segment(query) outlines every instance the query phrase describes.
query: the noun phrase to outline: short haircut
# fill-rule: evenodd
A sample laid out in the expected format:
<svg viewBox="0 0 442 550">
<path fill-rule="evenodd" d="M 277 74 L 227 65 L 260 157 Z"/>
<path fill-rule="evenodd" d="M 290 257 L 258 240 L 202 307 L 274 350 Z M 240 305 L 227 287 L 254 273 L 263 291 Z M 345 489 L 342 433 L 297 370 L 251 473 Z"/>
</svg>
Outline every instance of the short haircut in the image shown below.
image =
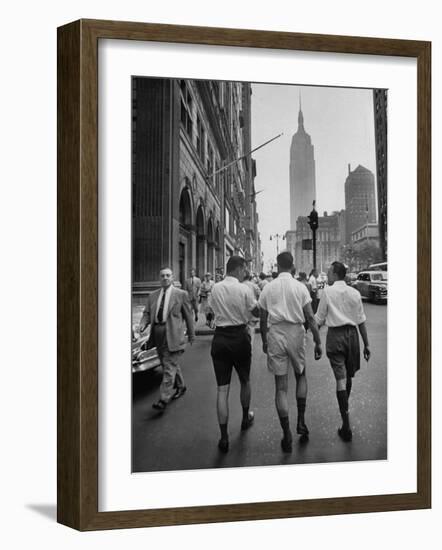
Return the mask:
<svg viewBox="0 0 442 550">
<path fill-rule="evenodd" d="M 165 270 L 170 270 L 172 273 L 173 275 L 173 271 L 172 269 L 169 265 L 165 265 L 160 268 L 159 273 L 160 273 Z"/>
<path fill-rule="evenodd" d="M 305 272 L 299 272 L 299 280 L 306 280 L 307 278 L 307 276 Z"/>
<path fill-rule="evenodd" d="M 286 251 L 285 252 L 281 252 L 277 257 L 277 264 L 280 268 L 288 270 L 292 268 L 293 264 L 293 256 L 290 252 Z"/>
<path fill-rule="evenodd" d="M 336 261 L 335 261 L 331 263 L 333 273 L 337 275 L 341 280 L 345 278 L 347 271 L 347 270 L 344 264 L 340 262 Z"/>
<path fill-rule="evenodd" d="M 267 278 L 267 275 L 263 272 L 262 271 L 259 275 L 259 277 L 262 281 L 263 280 Z"/>
<path fill-rule="evenodd" d="M 244 276 L 244 280 L 251 280 L 252 278 L 250 271 L 247 269 L 246 268 Z"/>
<path fill-rule="evenodd" d="M 235 272 L 238 268 L 243 267 L 245 266 L 246 262 L 244 258 L 239 256 L 231 255 L 227 263 L 226 270 L 227 273 L 231 273 Z"/>
</svg>

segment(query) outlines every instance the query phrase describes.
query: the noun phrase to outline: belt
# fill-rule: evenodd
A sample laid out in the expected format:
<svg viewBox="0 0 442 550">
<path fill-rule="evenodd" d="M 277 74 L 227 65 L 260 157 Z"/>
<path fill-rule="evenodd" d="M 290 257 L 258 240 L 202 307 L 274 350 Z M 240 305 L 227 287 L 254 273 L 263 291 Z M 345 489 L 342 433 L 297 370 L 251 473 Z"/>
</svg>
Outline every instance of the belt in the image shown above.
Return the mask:
<svg viewBox="0 0 442 550">
<path fill-rule="evenodd" d="M 328 327 L 329 330 L 335 330 L 352 329 L 356 329 L 356 327 L 355 325 L 347 324 L 345 325 L 344 325 L 333 327 Z"/>
<path fill-rule="evenodd" d="M 241 330 L 246 328 L 246 324 L 240 324 L 242 325 L 237 325 L 221 326 L 217 326 L 216 329 L 218 331 L 228 331 Z"/>
<path fill-rule="evenodd" d="M 160 322 L 162 323 L 157 322 L 153 324 L 155 325 L 153 326 L 165 326 L 166 324 L 166 322 Z"/>
</svg>

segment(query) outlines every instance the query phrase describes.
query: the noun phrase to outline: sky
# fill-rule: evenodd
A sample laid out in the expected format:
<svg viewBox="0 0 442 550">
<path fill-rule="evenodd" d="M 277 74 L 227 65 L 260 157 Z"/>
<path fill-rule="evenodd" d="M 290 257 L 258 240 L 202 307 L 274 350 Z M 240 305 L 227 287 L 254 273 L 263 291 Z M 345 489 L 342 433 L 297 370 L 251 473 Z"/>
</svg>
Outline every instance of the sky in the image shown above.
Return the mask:
<svg viewBox="0 0 442 550">
<path fill-rule="evenodd" d="M 314 149 L 316 172 L 316 206 L 320 215 L 345 208 L 344 187 L 349 162 L 353 171 L 360 163 L 375 174 L 375 145 L 372 90 L 362 89 L 270 84 L 252 84 L 252 149 L 281 133 L 285 134 L 253 154 L 258 169 L 254 187 L 260 192 L 256 198 L 265 270 L 276 255 L 276 240 L 269 241 L 270 235 L 283 234 L 290 228 L 289 177 L 290 147 L 293 134 L 297 131 L 300 95 L 304 120 L 304 128 L 311 138 Z M 284 241 L 279 240 L 280 250 L 285 248 Z"/>
</svg>

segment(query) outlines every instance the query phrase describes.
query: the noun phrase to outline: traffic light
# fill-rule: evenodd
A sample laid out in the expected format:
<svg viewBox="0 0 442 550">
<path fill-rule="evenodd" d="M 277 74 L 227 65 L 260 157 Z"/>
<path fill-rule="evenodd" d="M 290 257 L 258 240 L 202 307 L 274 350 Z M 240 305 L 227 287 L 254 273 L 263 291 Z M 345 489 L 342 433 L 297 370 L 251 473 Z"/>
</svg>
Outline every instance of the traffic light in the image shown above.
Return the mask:
<svg viewBox="0 0 442 550">
<path fill-rule="evenodd" d="M 318 214 L 314 208 L 313 209 L 308 217 L 308 223 L 312 231 L 316 231 L 318 228 Z"/>
</svg>

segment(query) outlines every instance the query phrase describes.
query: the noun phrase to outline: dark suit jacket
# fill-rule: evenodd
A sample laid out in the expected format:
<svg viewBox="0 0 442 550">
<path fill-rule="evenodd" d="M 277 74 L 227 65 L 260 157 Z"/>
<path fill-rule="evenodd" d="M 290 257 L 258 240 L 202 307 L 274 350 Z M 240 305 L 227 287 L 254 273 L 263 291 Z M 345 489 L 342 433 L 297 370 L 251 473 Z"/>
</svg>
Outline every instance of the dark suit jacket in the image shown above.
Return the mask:
<svg viewBox="0 0 442 550">
<path fill-rule="evenodd" d="M 170 352 L 175 351 L 183 350 L 185 347 L 184 322 L 186 324 L 188 337 L 194 337 L 194 327 L 189 298 L 187 292 L 172 286 L 171 294 L 168 306 L 166 321 L 166 330 L 167 346 Z M 147 303 L 140 324 L 143 327 L 152 324 L 152 328 L 148 344 L 148 348 L 155 347 L 155 342 L 153 326 L 155 323 L 157 305 L 162 289 L 153 292 L 148 296 Z"/>
</svg>

